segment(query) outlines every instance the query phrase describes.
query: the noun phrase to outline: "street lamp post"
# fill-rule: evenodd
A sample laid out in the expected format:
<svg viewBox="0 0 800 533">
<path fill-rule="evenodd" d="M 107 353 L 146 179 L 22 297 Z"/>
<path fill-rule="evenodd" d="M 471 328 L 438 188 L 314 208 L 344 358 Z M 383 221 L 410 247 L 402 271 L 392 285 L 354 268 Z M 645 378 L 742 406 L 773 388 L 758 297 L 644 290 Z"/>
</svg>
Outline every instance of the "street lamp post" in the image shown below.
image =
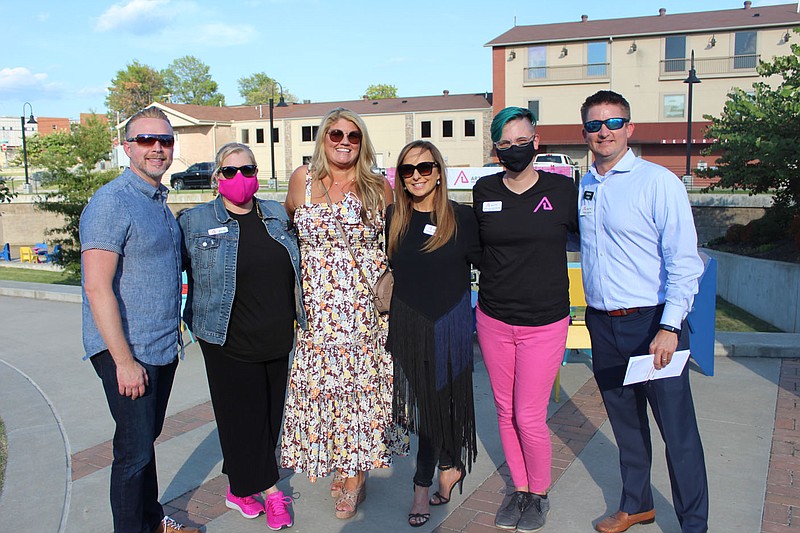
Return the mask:
<svg viewBox="0 0 800 533">
<path fill-rule="evenodd" d="M 691 125 L 692 127 L 692 114 L 693 92 L 693 85 L 697 83 L 701 83 L 701 81 L 696 75 L 694 60 L 694 49 L 691 52 L 691 60 L 689 74 L 687 78 L 683 82 L 689 85 L 688 92 L 688 109 L 687 132 L 686 165 L 686 169 L 685 176 L 691 178 L 691 156 L 692 134 Z"/>
<path fill-rule="evenodd" d="M 274 103 L 274 98 L 270 97 L 269 100 L 269 119 L 270 129 L 269 133 L 270 139 L 271 165 L 271 179 L 277 192 L 277 181 L 275 165 L 274 136 L 274 117 L 273 113 Z M 284 99 L 282 86 L 279 82 L 274 82 L 280 87 L 280 98 L 277 107 L 288 107 Z"/>
<path fill-rule="evenodd" d="M 26 124 L 25 119 L 25 110 L 26 106 L 30 107 L 31 113 L 27 124 L 37 124 L 32 111 L 32 105 L 28 102 L 24 102 L 21 120 L 23 149 L 23 155 L 25 175 L 25 181 L 24 190 L 27 194 L 31 192 L 31 188 L 29 180 L 29 170 L 27 156 L 26 138 L 25 129 Z"/>
</svg>

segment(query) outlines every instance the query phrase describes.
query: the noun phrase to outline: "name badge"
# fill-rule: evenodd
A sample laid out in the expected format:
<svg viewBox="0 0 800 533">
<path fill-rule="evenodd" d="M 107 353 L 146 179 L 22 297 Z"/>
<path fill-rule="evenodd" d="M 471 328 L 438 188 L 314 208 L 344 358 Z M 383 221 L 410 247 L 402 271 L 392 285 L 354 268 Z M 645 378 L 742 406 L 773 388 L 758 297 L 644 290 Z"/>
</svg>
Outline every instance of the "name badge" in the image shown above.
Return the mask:
<svg viewBox="0 0 800 533">
<path fill-rule="evenodd" d="M 580 216 L 589 216 L 593 215 L 593 204 L 587 203 L 585 203 L 581 206 L 580 211 Z"/>
<path fill-rule="evenodd" d="M 502 209 L 502 201 L 487 201 L 483 203 L 483 212 L 500 212 Z"/>
<path fill-rule="evenodd" d="M 434 235 L 436 230 L 436 226 L 430 224 L 426 224 L 423 230 L 423 233 L 429 235 Z"/>
<path fill-rule="evenodd" d="M 213 228 L 208 230 L 208 234 L 212 236 L 227 233 L 228 231 L 228 227 L 224 227 Z"/>
</svg>

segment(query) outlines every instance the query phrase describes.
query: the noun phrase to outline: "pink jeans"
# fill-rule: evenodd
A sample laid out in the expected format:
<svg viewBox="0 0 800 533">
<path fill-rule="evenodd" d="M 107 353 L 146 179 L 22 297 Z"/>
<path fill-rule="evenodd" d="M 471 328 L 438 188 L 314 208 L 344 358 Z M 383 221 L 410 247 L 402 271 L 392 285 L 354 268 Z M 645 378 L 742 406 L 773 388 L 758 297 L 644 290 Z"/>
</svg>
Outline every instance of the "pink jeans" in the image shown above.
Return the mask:
<svg viewBox="0 0 800 533">
<path fill-rule="evenodd" d="M 551 483 L 551 442 L 547 422 L 547 408 L 552 387 L 564 354 L 569 317 L 544 326 L 513 326 L 487 316 L 477 307 L 477 328 L 478 338 L 493 390 L 498 419 L 499 432 L 505 455 L 515 487 L 528 486 L 531 492 L 546 493 Z"/>
</svg>

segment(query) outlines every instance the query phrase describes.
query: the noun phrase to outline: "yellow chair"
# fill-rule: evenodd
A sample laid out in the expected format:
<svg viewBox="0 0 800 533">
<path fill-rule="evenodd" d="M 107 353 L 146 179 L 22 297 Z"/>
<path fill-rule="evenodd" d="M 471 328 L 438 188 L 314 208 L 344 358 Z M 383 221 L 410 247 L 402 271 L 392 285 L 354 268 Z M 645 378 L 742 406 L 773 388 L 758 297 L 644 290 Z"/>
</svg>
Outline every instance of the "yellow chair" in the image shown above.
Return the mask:
<svg viewBox="0 0 800 533">
<path fill-rule="evenodd" d="M 31 247 L 20 247 L 20 262 L 38 263 L 38 257 L 33 251 Z"/>
<path fill-rule="evenodd" d="M 570 324 L 568 330 L 566 345 L 566 350 L 562 366 L 567 363 L 567 356 L 570 350 L 576 350 L 578 351 L 591 349 L 591 342 L 588 330 L 585 324 L 585 311 L 586 305 L 585 294 L 582 279 L 582 272 L 580 267 L 568 267 L 569 287 L 570 313 Z M 560 367 L 554 384 L 556 404 L 560 401 Z"/>
</svg>

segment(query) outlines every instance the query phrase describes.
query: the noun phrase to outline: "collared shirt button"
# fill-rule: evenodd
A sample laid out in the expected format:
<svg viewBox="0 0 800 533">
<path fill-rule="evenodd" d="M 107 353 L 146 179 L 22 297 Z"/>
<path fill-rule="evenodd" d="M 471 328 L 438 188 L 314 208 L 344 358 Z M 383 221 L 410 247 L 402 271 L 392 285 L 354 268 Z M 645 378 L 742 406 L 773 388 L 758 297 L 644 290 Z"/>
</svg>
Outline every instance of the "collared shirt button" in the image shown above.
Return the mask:
<svg viewBox="0 0 800 533">
<path fill-rule="evenodd" d="M 280 238 L 283 240 L 285 239 L 285 236 L 283 235 L 282 234 Z"/>
</svg>

